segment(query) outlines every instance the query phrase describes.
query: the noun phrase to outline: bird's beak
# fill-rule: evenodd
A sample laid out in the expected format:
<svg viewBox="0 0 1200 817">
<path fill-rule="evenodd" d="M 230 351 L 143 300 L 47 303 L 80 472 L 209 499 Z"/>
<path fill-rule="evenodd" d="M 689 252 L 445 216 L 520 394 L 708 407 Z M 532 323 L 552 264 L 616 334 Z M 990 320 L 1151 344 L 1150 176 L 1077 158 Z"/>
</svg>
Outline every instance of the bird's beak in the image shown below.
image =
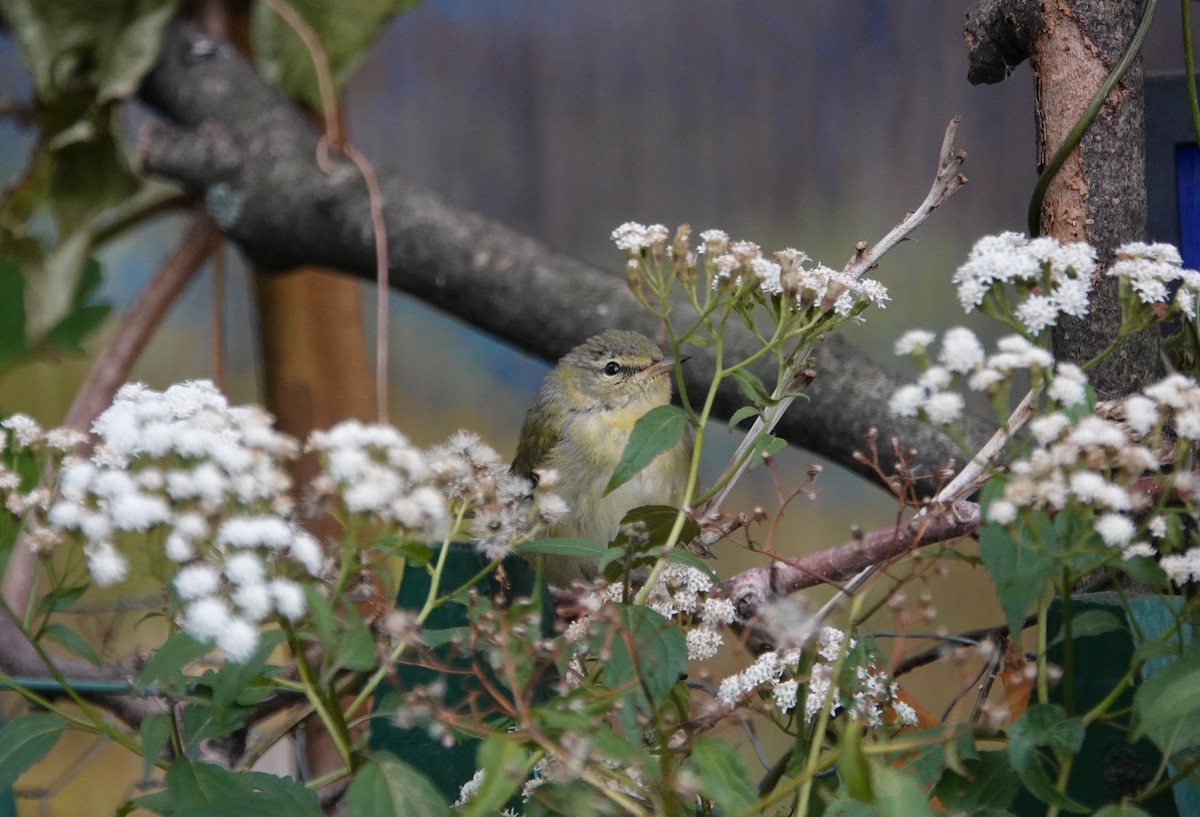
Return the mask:
<svg viewBox="0 0 1200 817">
<path fill-rule="evenodd" d="M 674 359 L 666 359 L 653 364 L 644 371 L 644 375 L 649 379 L 656 377 L 661 374 L 668 373 L 672 371 L 674 367 Z M 684 357 L 681 361 L 686 360 Z"/>
</svg>

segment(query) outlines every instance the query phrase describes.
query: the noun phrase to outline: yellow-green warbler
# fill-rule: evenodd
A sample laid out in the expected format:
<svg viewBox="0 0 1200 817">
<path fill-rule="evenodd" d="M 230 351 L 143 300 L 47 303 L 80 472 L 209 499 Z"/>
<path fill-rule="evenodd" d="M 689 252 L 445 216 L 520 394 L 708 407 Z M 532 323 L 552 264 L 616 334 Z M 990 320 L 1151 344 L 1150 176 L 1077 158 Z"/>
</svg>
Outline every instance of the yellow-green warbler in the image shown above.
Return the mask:
<svg viewBox="0 0 1200 817">
<path fill-rule="evenodd" d="M 537 479 L 537 472 L 555 471 L 554 491 L 570 506 L 568 519 L 547 533 L 556 537 L 576 537 L 607 543 L 616 537 L 623 516 L 636 506 L 677 503 L 687 477 L 694 442 L 690 426 L 678 444 L 658 457 L 633 478 L 605 496 L 604 491 L 620 459 L 635 422 L 650 410 L 670 402 L 672 362 L 653 341 L 636 331 L 610 330 L 588 339 L 565 355 L 547 376 L 528 411 L 520 435 L 512 471 Z M 544 578 L 551 584 L 564 585 L 575 579 L 592 579 L 598 567 L 595 560 L 548 556 Z"/>
</svg>

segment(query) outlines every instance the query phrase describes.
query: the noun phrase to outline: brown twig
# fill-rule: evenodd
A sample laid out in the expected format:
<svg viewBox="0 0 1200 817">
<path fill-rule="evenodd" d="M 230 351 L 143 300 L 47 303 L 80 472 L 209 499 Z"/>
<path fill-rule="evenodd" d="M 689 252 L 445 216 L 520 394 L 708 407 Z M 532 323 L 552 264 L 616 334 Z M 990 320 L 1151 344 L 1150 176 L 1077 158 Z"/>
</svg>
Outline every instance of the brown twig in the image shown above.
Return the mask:
<svg viewBox="0 0 1200 817">
<path fill-rule="evenodd" d="M 94 363 L 69 410 L 64 425 L 82 431 L 87 431 L 96 417 L 107 407 L 157 326 L 184 286 L 211 251 L 217 234 L 215 228 L 207 216 L 199 214 L 188 233 L 128 309 L 115 335 Z M 20 611 L 26 609 L 32 589 L 36 560 L 35 552 L 20 540 L 13 550 L 0 585 L 0 595 L 11 610 Z"/>
<path fill-rule="evenodd" d="M 955 147 L 954 140 L 961 117 L 955 116 L 947 126 L 940 151 L 938 169 L 929 192 L 919 207 L 910 213 L 875 245 L 869 248 L 858 246 L 854 255 L 844 268 L 845 272 L 857 278 L 861 276 L 878 262 L 882 256 L 903 240 L 928 218 L 930 214 L 942 204 L 968 180 L 960 172 L 967 155 L 965 151 Z"/>
</svg>

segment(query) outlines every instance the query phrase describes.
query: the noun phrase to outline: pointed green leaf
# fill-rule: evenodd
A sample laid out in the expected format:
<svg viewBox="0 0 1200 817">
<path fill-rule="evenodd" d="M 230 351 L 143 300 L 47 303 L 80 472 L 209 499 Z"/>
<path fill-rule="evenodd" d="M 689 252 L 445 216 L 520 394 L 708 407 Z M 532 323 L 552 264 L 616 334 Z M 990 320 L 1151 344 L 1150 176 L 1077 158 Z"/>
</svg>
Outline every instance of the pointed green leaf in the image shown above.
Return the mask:
<svg viewBox="0 0 1200 817">
<path fill-rule="evenodd" d="M 336 659 L 338 666 L 351 670 L 363 671 L 375 668 L 377 661 L 374 639 L 361 617 L 353 606 L 348 605 L 344 608 L 346 619 L 346 628 L 341 634 L 336 655 Z"/>
<path fill-rule="evenodd" d="M 427 778 L 411 766 L 386 753 L 359 769 L 349 787 L 346 798 L 349 813 L 355 817 L 395 817 L 400 814 L 406 817 L 444 817 L 450 813 L 448 805 L 440 793 Z"/>
<path fill-rule="evenodd" d="M 66 722 L 56 715 L 37 713 L 21 717 L 0 729 L 0 790 L 10 788 L 20 775 L 44 757 L 53 747 L 66 726 Z"/>
<path fill-rule="evenodd" d="M 137 684 L 141 688 L 155 683 L 174 688 L 181 693 L 184 689 L 186 684 L 184 673 L 186 667 L 212 650 L 212 646 L 199 642 L 186 633 L 181 631 L 171 636 L 160 648 L 153 652 L 138 677 Z"/>
<path fill-rule="evenodd" d="M 738 369 L 733 372 L 734 377 L 738 382 L 739 386 L 744 395 L 754 404 L 760 408 L 776 404 L 778 400 L 774 399 L 761 380 L 751 372 L 745 369 Z"/>
<path fill-rule="evenodd" d="M 851 722 L 843 732 L 838 747 L 837 767 L 839 777 L 847 793 L 856 800 L 867 803 L 875 801 L 871 778 L 871 767 L 862 749 L 862 732 L 858 724 Z"/>
<path fill-rule="evenodd" d="M 727 424 L 728 428 L 732 429 L 744 420 L 758 417 L 760 413 L 760 409 L 755 406 L 743 406 L 733 413 L 729 419 Z"/>
<path fill-rule="evenodd" d="M 71 652 L 83 658 L 90 663 L 97 666 L 101 663 L 100 657 L 92 646 L 80 634 L 60 623 L 52 622 L 44 627 L 42 631 L 42 638 L 50 640 Z"/>
<path fill-rule="evenodd" d="M 723 814 L 740 814 L 752 807 L 757 800 L 757 793 L 749 778 L 749 774 L 739 754 L 728 742 L 717 738 L 699 737 L 693 743 L 691 760 L 699 779 L 702 795 L 716 805 Z"/>
<path fill-rule="evenodd" d="M 982 528 L 979 538 L 981 556 L 996 588 L 996 592 L 1014 638 L 1019 637 L 1027 610 L 1042 592 L 1047 582 L 1055 573 L 1056 567 L 1051 559 L 1030 547 L 1021 545 L 1011 537 L 1003 526 L 990 522 Z M 1053 529 L 1038 515 L 1043 529 L 1053 536 Z"/>
<path fill-rule="evenodd" d="M 765 458 L 773 456 L 787 447 L 787 441 L 769 434 L 764 431 L 756 436 L 753 441 L 747 467 L 747 471 L 752 471 L 764 462 Z"/>
<path fill-rule="evenodd" d="M 140 737 L 142 756 L 142 778 L 148 777 L 163 748 L 169 738 L 171 725 L 169 715 L 154 715 L 143 720 L 140 729 Z"/>
<path fill-rule="evenodd" d="M 607 545 L 589 540 L 568 538 L 548 538 L 528 541 L 519 544 L 515 547 L 516 552 L 524 554 L 539 554 L 567 556 L 592 559 L 601 557 L 607 549 Z"/>
<path fill-rule="evenodd" d="M 681 438 L 687 426 L 687 415 L 675 405 L 664 405 L 652 409 L 636 421 L 617 466 L 604 491 L 606 496 L 641 471 L 657 457 L 675 446 Z"/>
</svg>

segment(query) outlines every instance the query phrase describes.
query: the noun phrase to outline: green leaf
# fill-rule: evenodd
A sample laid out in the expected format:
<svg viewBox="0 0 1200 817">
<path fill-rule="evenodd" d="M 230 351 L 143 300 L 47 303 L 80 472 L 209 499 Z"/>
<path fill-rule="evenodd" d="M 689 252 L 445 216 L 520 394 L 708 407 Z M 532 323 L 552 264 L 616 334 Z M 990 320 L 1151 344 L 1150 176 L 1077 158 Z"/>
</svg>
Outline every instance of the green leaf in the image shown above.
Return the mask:
<svg viewBox="0 0 1200 817">
<path fill-rule="evenodd" d="M 186 682 L 183 669 L 212 650 L 212 645 L 199 642 L 183 631 L 173 634 L 159 649 L 152 653 L 137 679 L 137 686 L 144 689 L 148 685 L 157 683 L 181 693 L 186 689 Z"/>
<path fill-rule="evenodd" d="M 143 720 L 140 729 L 140 737 L 142 756 L 142 777 L 146 779 L 170 736 L 171 721 L 169 715 L 154 715 Z"/>
<path fill-rule="evenodd" d="M 829 804 L 824 813 L 825 817 L 934 817 L 928 798 L 917 782 L 902 771 L 881 764 L 871 764 L 872 789 L 875 796 L 873 802 L 867 803 L 848 797 L 848 791 Z"/>
<path fill-rule="evenodd" d="M 702 795 L 717 805 L 722 813 L 729 814 L 741 814 L 754 805 L 758 799 L 756 790 L 750 781 L 748 772 L 738 752 L 727 742 L 718 738 L 700 737 L 693 742 L 691 759 L 699 780 Z"/>
<path fill-rule="evenodd" d="M 335 658 L 338 666 L 349 670 L 362 671 L 374 668 L 377 663 L 374 639 L 361 617 L 353 606 L 347 605 L 344 609 L 346 620 L 346 629 L 341 633 Z"/>
<path fill-rule="evenodd" d="M 595 650 L 607 649 L 609 656 L 604 665 L 604 681 L 610 688 L 627 690 L 624 697 L 625 705 L 617 711 L 628 740 L 636 734 L 636 710 L 646 711 L 664 700 L 686 672 L 687 650 L 685 638 L 679 627 L 647 607 L 618 606 L 616 627 L 600 626 L 589 635 L 590 646 Z"/>
<path fill-rule="evenodd" d="M 1132 739 L 1147 737 L 1168 756 L 1200 743 L 1200 651 L 1190 650 L 1182 656 L 1157 672 L 1139 686 L 1134 697 Z"/>
<path fill-rule="evenodd" d="M 1065 709 L 1055 704 L 1033 704 L 1008 729 L 1009 740 L 1008 753 L 1013 769 L 1027 789 L 1045 803 L 1075 813 L 1087 813 L 1088 809 L 1055 788 L 1047 771 L 1046 764 L 1039 749 L 1048 748 L 1059 758 L 1074 756 L 1082 746 L 1086 728 L 1078 718 L 1067 718 Z"/>
<path fill-rule="evenodd" d="M 290 0 L 289 5 L 307 22 L 319 39 L 335 86 L 339 87 L 350 75 L 374 37 L 391 16 L 414 6 L 419 0 L 357 0 L 352 13 L 347 13 L 344 5 L 337 0 Z M 310 54 L 298 36 L 289 25 L 263 4 L 255 4 L 251 17 L 253 50 L 261 72 L 286 92 L 298 98 L 315 110 L 320 110 L 320 97 Z"/>
<path fill-rule="evenodd" d="M 162 814 L 172 817 L 228 817 L 232 814 L 245 814 L 257 817 L 323 817 L 317 796 L 295 780 L 259 772 L 234 772 L 212 764 L 193 763 L 185 756 L 173 761 L 167 771 L 166 781 L 169 798 L 166 802 L 152 801 Z"/>
<path fill-rule="evenodd" d="M 862 749 L 862 732 L 857 723 L 851 722 L 843 732 L 838 747 L 837 769 L 842 784 L 849 795 L 856 800 L 867 803 L 875 801 L 871 778 L 871 767 Z"/>
<path fill-rule="evenodd" d="M 101 663 L 101 659 L 93 647 L 79 633 L 60 623 L 49 623 L 42 630 L 42 637 L 60 645 L 72 653 L 81 657 L 90 663 L 97 666 Z"/>
<path fill-rule="evenodd" d="M 39 600 L 37 607 L 37 612 L 40 616 L 69 609 L 89 589 L 90 585 L 84 584 L 75 586 L 54 588 Z"/>
<path fill-rule="evenodd" d="M 455 813 L 464 817 L 478 817 L 482 815 L 491 815 L 501 810 L 523 785 L 527 779 L 528 753 L 515 741 L 503 734 L 494 734 L 480 744 L 477 754 L 477 767 L 486 771 L 483 780 L 476 793 L 467 804 Z"/>
<path fill-rule="evenodd" d="M 641 471 L 657 457 L 675 446 L 681 439 L 687 426 L 687 416 L 678 406 L 664 405 L 652 409 L 636 421 L 621 457 L 604 491 L 606 496 Z"/>
<path fill-rule="evenodd" d="M 777 404 L 778 400 L 774 399 L 761 380 L 753 373 L 743 368 L 739 368 L 732 373 L 737 381 L 742 392 L 754 405 L 760 408 Z"/>
<path fill-rule="evenodd" d="M 456 639 L 461 639 L 465 642 L 470 637 L 470 628 L 465 626 L 436 629 L 427 629 L 422 632 L 420 638 L 423 645 L 429 649 L 435 649 Z"/>
<path fill-rule="evenodd" d="M 355 817 L 444 817 L 450 813 L 448 805 L 440 793 L 427 778 L 412 767 L 391 755 L 383 753 L 360 769 L 349 786 L 346 798 L 349 813 Z"/>
<path fill-rule="evenodd" d="M 990 751 L 981 753 L 977 759 L 965 761 L 965 776 L 948 770 L 934 788 L 934 794 L 943 805 L 953 812 L 972 814 L 988 809 L 1005 810 L 1010 806 L 1019 789 L 1019 785 L 1006 752 Z"/>
<path fill-rule="evenodd" d="M 787 447 L 787 441 L 764 432 L 755 437 L 748 457 L 747 470 L 752 471 L 764 462 L 765 458 L 773 456 Z"/>
<path fill-rule="evenodd" d="M 335 646 L 335 624 L 334 611 L 327 598 L 317 591 L 316 587 L 306 582 L 303 586 L 307 603 L 307 607 L 311 614 L 318 638 L 318 642 L 325 654 L 331 653 Z"/>
<path fill-rule="evenodd" d="M 56 715 L 37 713 L 21 717 L 0 729 L 0 790 L 10 788 L 18 777 L 40 760 L 52 749 L 67 724 L 64 720 Z"/>
<path fill-rule="evenodd" d="M 514 548 L 516 552 L 524 554 L 539 554 L 567 556 L 592 559 L 602 557 L 607 549 L 607 545 L 583 539 L 563 538 L 548 538 L 522 542 Z"/>
<path fill-rule="evenodd" d="M 743 406 L 734 412 L 732 416 L 729 418 L 727 426 L 731 429 L 743 421 L 752 418 L 757 418 L 760 414 L 760 409 L 755 406 Z"/>
<path fill-rule="evenodd" d="M 1073 618 L 1071 624 L 1071 636 L 1073 640 L 1101 635 L 1115 631 L 1123 631 L 1127 629 L 1117 617 L 1108 611 L 1096 609 L 1087 610 Z M 1060 631 L 1051 643 L 1051 646 L 1061 643 L 1065 636 L 1065 629 Z"/>
<path fill-rule="evenodd" d="M 1004 527 L 991 522 L 982 528 L 979 537 L 981 555 L 994 584 L 1011 633 L 1014 638 L 1019 638 L 1026 613 L 1033 601 L 1039 597 L 1048 581 L 1057 570 L 1053 560 L 1030 547 L 1021 545 L 1010 536 Z M 1038 523 L 1049 536 L 1053 536 L 1053 530 L 1043 517 L 1038 515 Z"/>
</svg>

